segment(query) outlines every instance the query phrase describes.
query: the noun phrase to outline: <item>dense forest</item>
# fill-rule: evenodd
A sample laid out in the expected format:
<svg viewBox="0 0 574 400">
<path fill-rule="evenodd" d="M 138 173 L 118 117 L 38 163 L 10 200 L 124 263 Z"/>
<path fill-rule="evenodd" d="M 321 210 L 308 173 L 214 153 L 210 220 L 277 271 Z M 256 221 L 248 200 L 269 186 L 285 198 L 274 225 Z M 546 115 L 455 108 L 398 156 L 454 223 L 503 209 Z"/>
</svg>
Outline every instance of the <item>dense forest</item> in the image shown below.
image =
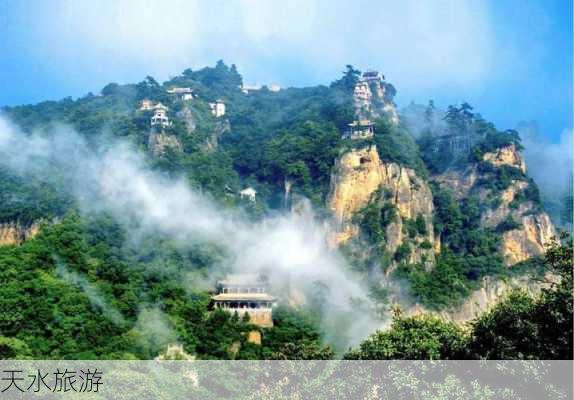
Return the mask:
<svg viewBox="0 0 574 400">
<path fill-rule="evenodd" d="M 388 329 L 378 331 L 356 346 L 324 329 L 325 310 L 319 298 L 302 305 L 280 304 L 273 310 L 273 328 L 259 328 L 244 317 L 211 308 L 211 281 L 224 275 L 225 249 L 221 243 L 182 243 L 156 231 L 133 240 L 131 230 L 105 211 L 86 212 L 58 165 L 49 163 L 23 173 L 0 161 L 0 224 L 39 225 L 38 234 L 22 243 L 0 246 L 0 359 L 154 359 L 172 343 L 182 343 L 185 352 L 201 359 L 559 359 L 572 358 L 572 240 L 566 235 L 556 239 L 545 254 L 507 268 L 499 250 L 502 233 L 516 229 L 518 222 L 509 217 L 490 228 L 481 223 L 481 214 L 499 205 L 501 193 L 517 182 L 524 182 L 524 189 L 515 196 L 510 208 L 529 202 L 531 214 L 544 210 L 535 183 L 521 169 L 484 162 L 484 155 L 510 145 L 520 150 L 520 138 L 515 131 L 500 131 L 465 103 L 447 108 L 438 121 L 433 103 L 421 111 L 427 124 L 420 135 L 414 135 L 408 123 L 393 124 L 384 114 L 373 118 L 375 136 L 355 142 L 342 136 L 354 116 L 353 91 L 362 73 L 348 65 L 341 78 L 326 86 L 272 90 L 266 87 L 245 94 L 242 78 L 236 68 L 220 61 L 213 67 L 183 73 L 161 84 L 150 76 L 138 84 L 107 84 L 101 93 L 2 109 L 2 115 L 27 136 L 47 137 L 62 129 L 74 130 L 91 148 L 103 148 L 121 141 L 145 156 L 146 168 L 165 179 L 179 179 L 208 198 L 221 210 L 238 210 L 244 218 L 257 223 L 267 216 L 289 211 L 296 199 L 309 199 L 319 220 L 328 220 L 327 204 L 334 162 L 345 152 L 375 145 L 381 160 L 409 168 L 430 185 L 434 210 L 433 233 L 443 241 L 433 268 L 407 261 L 411 246 L 432 249 L 431 242 L 416 243 L 415 238 L 429 233 L 421 217 L 404 222 L 405 240 L 392 255 L 384 248 L 386 229 L 396 216 L 395 206 L 385 202 L 383 191 L 354 217 L 360 228 L 360 243 L 369 249 L 359 255 L 352 247 L 341 249 L 350 270 L 368 282 L 373 274 L 393 270 L 390 277 L 405 284 L 410 297 L 430 310 L 440 311 L 461 304 L 486 276 L 502 278 L 528 273 L 541 280 L 547 271 L 560 278 L 536 294 L 514 290 L 494 307 L 463 326 L 433 315 L 407 316 L 389 306 L 386 288 L 372 284 L 370 295 L 392 320 Z M 476 185 L 490 194 L 486 200 L 474 192 L 462 200 L 430 178 L 449 170 L 462 171 L 471 164 L 481 176 Z M 153 111 L 139 109 L 143 99 L 166 105 L 171 124 L 158 133 L 149 128 Z M 456 134 L 469 136 L 469 152 L 454 153 L 435 138 Z M 165 90 L 174 87 L 192 88 L 194 99 L 184 101 Z M 225 118 L 214 117 L 208 104 L 219 100 L 226 104 Z M 236 194 L 245 187 L 256 189 L 256 203 Z M 247 336 L 254 330 L 262 332 L 262 344 L 251 343 Z M 160 148 L 153 145 L 150 136 L 159 135 Z M 389 103 L 396 90 L 387 83 Z"/>
</svg>

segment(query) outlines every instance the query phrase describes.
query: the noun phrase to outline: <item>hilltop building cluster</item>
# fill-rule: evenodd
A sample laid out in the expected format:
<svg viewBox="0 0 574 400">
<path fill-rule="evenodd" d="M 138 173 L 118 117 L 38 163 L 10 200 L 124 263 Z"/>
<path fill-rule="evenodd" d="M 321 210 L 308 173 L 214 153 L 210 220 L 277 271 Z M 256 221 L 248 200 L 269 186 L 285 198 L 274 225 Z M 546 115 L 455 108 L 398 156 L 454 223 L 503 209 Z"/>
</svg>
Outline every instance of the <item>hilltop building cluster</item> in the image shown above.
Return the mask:
<svg viewBox="0 0 574 400">
<path fill-rule="evenodd" d="M 158 128 L 166 128 L 172 125 L 167 114 L 169 108 L 160 102 L 156 103 L 149 99 L 143 99 L 140 104 L 139 111 L 154 111 L 154 113 L 150 120 L 151 126 Z M 166 90 L 166 92 L 171 95 L 175 96 L 182 101 L 188 101 L 196 98 L 194 91 L 188 87 L 172 87 Z M 219 118 L 226 114 L 226 106 L 223 100 L 219 99 L 209 105 L 211 112 L 214 117 Z"/>
</svg>

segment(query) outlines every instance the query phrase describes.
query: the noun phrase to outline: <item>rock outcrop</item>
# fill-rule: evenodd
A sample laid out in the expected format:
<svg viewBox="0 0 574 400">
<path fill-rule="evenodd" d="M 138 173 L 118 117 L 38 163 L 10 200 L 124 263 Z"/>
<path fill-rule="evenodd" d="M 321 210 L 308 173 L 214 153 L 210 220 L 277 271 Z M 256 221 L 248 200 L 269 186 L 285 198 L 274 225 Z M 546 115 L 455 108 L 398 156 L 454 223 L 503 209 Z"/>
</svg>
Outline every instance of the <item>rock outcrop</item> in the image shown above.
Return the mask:
<svg viewBox="0 0 574 400">
<path fill-rule="evenodd" d="M 221 120 L 216 122 L 215 126 L 207 140 L 205 144 L 205 149 L 208 151 L 213 151 L 217 149 L 221 136 L 231 131 L 231 127 L 228 119 L 224 119 L 226 120 Z"/>
<path fill-rule="evenodd" d="M 481 186 L 479 182 L 491 179 L 479 172 L 477 165 L 473 164 L 462 171 L 450 170 L 436 177 L 435 180 L 443 187 L 450 189 L 455 197 L 460 200 L 472 195 L 477 196 L 483 204 L 491 204 L 482 211 L 481 218 L 481 226 L 494 229 L 502 223 L 510 219 L 516 223 L 517 227 L 501 233 L 501 251 L 506 265 L 511 266 L 517 263 L 542 254 L 552 238 L 556 235 L 556 231 L 548 215 L 539 209 L 538 204 L 522 195 L 534 184 L 526 179 L 514 179 L 504 190 L 494 194 L 491 189 Z M 523 157 L 514 144 L 483 155 L 483 161 L 491 164 L 495 167 L 508 166 L 519 169 L 523 174 L 527 171 Z M 492 205 L 492 199 L 496 200 Z"/>
<path fill-rule="evenodd" d="M 447 320 L 459 323 L 464 323 L 474 319 L 494 306 L 505 296 L 515 289 L 521 289 L 532 295 L 538 295 L 542 289 L 550 286 L 553 282 L 557 282 L 557 277 L 549 273 L 545 275 L 543 280 L 533 280 L 529 275 L 521 275 L 503 279 L 495 279 L 491 277 L 484 277 L 480 288 L 472 292 L 466 300 L 459 306 L 451 309 L 438 312 L 427 309 L 419 304 L 409 305 L 404 308 L 405 314 L 411 316 L 426 313 L 436 314 Z"/>
<path fill-rule="evenodd" d="M 547 246 L 551 243 L 551 239 L 556 236 L 555 228 L 546 212 L 533 215 L 528 215 L 521 217 L 520 222 L 521 228 L 508 231 L 503 234 L 501 250 L 506 264 L 510 266 L 535 256 L 543 254 Z"/>
<path fill-rule="evenodd" d="M 179 111 L 178 111 L 176 115 L 178 119 L 180 119 L 184 124 L 186 128 L 188 134 L 192 134 L 196 130 L 196 126 L 197 126 L 196 120 L 192 111 L 187 105 L 186 107 L 184 107 Z"/>
<path fill-rule="evenodd" d="M 5 223 L 0 223 L 0 245 L 18 245 L 32 238 L 38 234 L 40 229 L 40 223 L 34 223 L 27 225 L 23 225 L 18 222 L 9 222 Z"/>
<path fill-rule="evenodd" d="M 381 207 L 387 202 L 396 209 L 396 217 L 386 227 L 384 246 L 391 255 L 408 239 L 412 244 L 408 258 L 408 262 L 421 262 L 425 257 L 429 264 L 434 262 L 434 252 L 431 246 L 436 243 L 432 223 L 434 210 L 431 191 L 426 182 L 412 170 L 398 164 L 381 161 L 375 144 L 364 148 L 352 150 L 344 154 L 337 160 L 331 179 L 331 187 L 328 204 L 335 221 L 335 232 L 331 242 L 335 245 L 344 244 L 359 235 L 359 228 L 353 220 L 355 215 L 371 201 L 377 201 Z M 409 238 L 405 230 L 406 220 L 414 220 L 418 217 L 424 220 L 424 234 Z M 385 194 L 378 199 L 373 197 L 378 190 Z M 427 241 L 431 248 L 422 248 L 418 245 Z"/>
<path fill-rule="evenodd" d="M 178 152 L 182 151 L 182 146 L 180 142 L 176 136 L 171 135 L 164 132 L 151 132 L 148 141 L 148 148 L 151 153 L 156 157 L 164 155 L 168 148 Z"/>
<path fill-rule="evenodd" d="M 495 166 L 499 166 L 506 165 L 518 168 L 524 173 L 526 172 L 526 165 L 524 160 L 521 154 L 518 150 L 514 144 L 506 146 L 499 149 L 494 152 L 485 153 L 483 156 L 483 161 L 489 162 Z"/>
<path fill-rule="evenodd" d="M 386 116 L 390 122 L 396 125 L 399 123 L 399 117 L 393 99 L 395 90 L 391 91 L 392 86 L 388 84 L 379 77 L 374 79 L 360 79 L 355 88 L 353 99 L 354 97 L 355 115 L 360 119 L 368 119 Z"/>
</svg>

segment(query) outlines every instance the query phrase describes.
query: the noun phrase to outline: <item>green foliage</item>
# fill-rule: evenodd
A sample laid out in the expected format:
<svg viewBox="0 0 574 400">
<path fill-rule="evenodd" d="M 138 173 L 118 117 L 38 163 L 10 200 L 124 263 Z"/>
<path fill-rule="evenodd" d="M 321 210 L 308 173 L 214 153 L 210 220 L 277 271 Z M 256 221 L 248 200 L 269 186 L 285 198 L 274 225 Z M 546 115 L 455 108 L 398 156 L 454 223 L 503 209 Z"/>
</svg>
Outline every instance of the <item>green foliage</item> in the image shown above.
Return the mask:
<svg viewBox="0 0 574 400">
<path fill-rule="evenodd" d="M 34 176 L 17 177 L 4 168 L 0 172 L 0 222 L 17 221 L 25 225 L 43 219 L 63 218 L 60 222 L 46 225 L 38 236 L 20 246 L 0 247 L 0 358 L 134 359 L 155 357 L 169 342 L 182 342 L 186 351 L 206 359 L 328 359 L 333 357 L 317 327 L 324 300 L 313 299 L 314 311 L 280 308 L 274 311 L 274 327 L 262 330 L 262 346 L 247 343 L 247 333 L 260 329 L 250 324 L 248 319 L 209 309 L 210 295 L 201 286 L 225 256 L 219 246 L 206 243 L 179 243 L 154 235 L 139 238 L 136 245 L 126 231 L 106 215 L 80 217 L 73 212 L 74 204 L 56 172 L 43 181 Z M 169 150 L 149 163 L 152 168 L 172 177 L 185 177 L 193 188 L 209 193 L 224 206 L 242 206 L 254 220 L 265 213 L 266 205 L 279 206 L 286 181 L 294 184 L 293 190 L 310 198 L 317 204 L 324 204 L 334 160 L 350 146 L 377 145 L 381 159 L 413 168 L 420 177 L 452 165 L 452 160 L 442 161 L 431 153 L 432 131 L 416 144 L 402 125 L 394 126 L 384 119 L 376 120 L 375 138 L 354 145 L 340 140 L 341 132 L 354 117 L 352 92 L 361 72 L 348 65 L 343 77 L 328 87 L 290 88 L 276 93 L 265 89 L 246 95 L 240 91 L 242 80 L 234 65 L 229 67 L 221 61 L 211 68 L 188 70 L 162 84 L 149 77 L 134 85 L 108 84 L 97 97 L 91 94 L 75 100 L 68 98 L 29 106 L 7 107 L 2 111 L 26 132 L 39 131 L 45 135 L 57 122 L 72 126 L 90 145 L 100 142 L 103 131 L 145 150 L 149 138 L 151 113 L 137 111 L 138 102 L 145 98 L 167 105 L 173 125 L 164 132 L 180 141 L 183 150 Z M 472 196 L 459 203 L 449 193 L 434 186 L 435 233 L 441 236 L 444 250 L 433 269 L 404 263 L 417 236 L 428 234 L 423 215 L 403 222 L 411 241 L 403 243 L 393 255 L 384 250 L 386 226 L 396 217 L 396 210 L 381 190 L 356 217 L 364 235 L 377 246 L 375 254 L 382 266 L 401 261 L 397 274 L 410 281 L 412 294 L 429 307 L 439 309 L 460 303 L 482 276 L 503 273 L 496 232 L 480 228 L 480 215 L 484 207 Z M 538 300 L 519 294 L 473 325 L 472 347 L 475 357 L 563 358 L 572 347 L 572 283 L 567 276 L 554 289 L 544 291 Z M 347 358 L 453 358 L 459 356 L 464 338 L 456 327 L 431 318 L 395 319 L 391 331 L 376 334 L 357 350 L 349 353 Z M 484 153 L 511 144 L 521 147 L 515 131 L 500 132 L 473 112 L 467 103 L 446 112 L 450 132 L 466 133 L 485 139 L 474 148 L 470 161 L 479 161 L 479 171 L 488 178 L 478 183 L 491 190 L 493 199 L 514 180 L 527 180 L 519 169 L 507 166 L 497 167 L 481 161 Z M 549 252 L 548 264 L 559 271 L 572 271 L 560 246 Z M 191 86 L 198 98 L 184 103 L 164 91 L 171 86 Z M 244 203 L 232 196 L 247 183 L 258 190 L 258 204 Z M 229 124 L 212 116 L 207 103 L 221 98 L 226 102 Z M 523 201 L 541 202 L 533 182 L 509 205 L 515 208 Z M 378 305 L 385 306 L 388 300 L 387 290 L 374 286 L 369 293 Z M 396 89 L 385 83 L 386 101 L 391 101 Z M 193 130 L 178 116 L 181 111 L 192 119 Z M 525 337 L 534 337 L 542 344 L 529 347 Z M 424 240 L 419 248 L 431 250 L 433 244 Z"/>
<path fill-rule="evenodd" d="M 411 239 L 413 239 L 418 235 L 426 235 L 427 232 L 426 223 L 421 213 L 414 219 L 403 218 L 403 226 L 406 231 Z"/>
<path fill-rule="evenodd" d="M 423 317 L 395 318 L 390 329 L 385 331 L 378 331 L 360 344 L 358 348 L 350 350 L 343 358 L 353 360 L 417 360 L 460 359 L 464 353 L 466 341 L 465 333 L 453 323 L 445 322 L 437 317 L 423 316 Z"/>
<path fill-rule="evenodd" d="M 274 326 L 264 332 L 261 350 L 262 357 L 266 359 L 293 359 L 304 360 L 315 359 L 324 360 L 333 358 L 334 354 L 330 347 L 321 345 L 321 336 L 316 327 L 316 322 L 313 317 L 309 312 L 301 311 L 297 311 L 284 307 L 278 307 L 274 312 Z"/>
<path fill-rule="evenodd" d="M 400 278 L 406 278 L 410 283 L 410 291 L 421 303 L 430 308 L 439 309 L 454 305 L 460 304 L 468 295 L 470 291 L 471 285 L 467 276 L 467 268 L 462 259 L 455 256 L 447 250 L 442 252 L 437 258 L 436 264 L 430 271 L 426 271 L 423 265 L 400 265 L 396 272 L 396 276 Z"/>
<path fill-rule="evenodd" d="M 521 224 L 515 221 L 513 217 L 510 215 L 502 221 L 496 226 L 495 231 L 500 234 L 505 232 L 508 231 L 518 229 L 521 227 Z"/>
<path fill-rule="evenodd" d="M 410 252 L 410 244 L 406 241 L 397 247 L 397 248 L 394 254 L 394 260 L 398 262 L 400 262 L 404 260 L 409 256 Z"/>
<path fill-rule="evenodd" d="M 245 319 L 240 319 L 222 311 L 209 311 L 210 296 L 206 291 L 188 289 L 195 278 L 204 279 L 208 271 L 221 262 L 221 250 L 205 244 L 180 249 L 173 243 L 155 237 L 141 240 L 136 250 L 127 238 L 127 233 L 105 215 L 88 221 L 70 213 L 59 223 L 45 226 L 37 237 L 18 247 L 0 247 L 0 352 L 4 358 L 22 357 L 80 359 L 153 358 L 170 343 L 179 342 L 184 344 L 185 350 L 202 358 L 254 358 L 331 356 L 330 350 L 321 346 L 315 320 L 292 311 L 277 310 L 275 326 L 263 332 L 264 346 L 255 348 L 246 343 L 247 333 L 255 328 Z M 300 343 L 304 347 L 300 350 L 288 349 L 288 343 Z M 239 352 L 235 354 L 229 350 L 234 343 L 239 343 Z"/>
<path fill-rule="evenodd" d="M 33 176 L 29 176 L 25 178 L 19 177 L 4 168 L 0 168 L 0 222 L 12 222 L 17 221 L 24 225 L 28 225 L 41 219 L 49 219 L 63 215 L 72 204 L 71 196 L 65 192 L 62 187 L 57 185 L 58 182 L 49 182 L 37 178 Z"/>
<path fill-rule="evenodd" d="M 420 235 L 425 235 L 427 234 L 427 230 L 426 223 L 422 214 L 418 214 L 416 218 L 415 219 L 415 224 L 417 232 Z"/>
<path fill-rule="evenodd" d="M 550 247 L 544 258 L 544 265 L 546 269 L 560 277 L 561 282 L 543 290 L 540 296 L 534 298 L 522 291 L 515 291 L 489 311 L 474 321 L 470 350 L 475 357 L 490 359 L 572 359 L 573 345 L 573 329 L 574 299 L 573 274 L 574 269 L 572 240 L 566 237 L 563 245 L 556 242 Z"/>
<path fill-rule="evenodd" d="M 518 132 L 514 130 L 498 131 L 490 124 L 489 124 L 484 121 L 480 122 L 479 130 L 484 134 L 484 139 L 478 145 L 474 147 L 470 159 L 481 162 L 485 153 L 493 152 L 501 148 L 513 145 L 516 146 L 517 150 L 522 150 L 523 148 L 520 142 L 520 138 Z"/>
<path fill-rule="evenodd" d="M 432 243 L 430 243 L 427 239 L 420 244 L 420 248 L 426 250 L 432 249 L 433 247 Z"/>
<path fill-rule="evenodd" d="M 512 201 L 510 202 L 509 207 L 512 209 L 517 209 L 522 204 L 526 202 L 532 202 L 535 209 L 540 209 L 541 203 L 540 193 L 538 188 L 534 181 L 530 178 L 528 178 L 528 185 L 522 190 L 516 193 Z"/>
<path fill-rule="evenodd" d="M 402 125 L 395 126 L 386 119 L 382 118 L 375 121 L 375 134 L 372 140 L 376 145 L 381 160 L 389 162 L 395 162 L 413 169 L 416 171 L 418 176 L 423 178 L 427 176 L 427 170 L 420 156 L 418 146 Z"/>
<path fill-rule="evenodd" d="M 437 185 L 432 185 L 435 214 L 435 219 L 434 223 L 435 235 L 440 235 L 442 244 L 442 253 L 437 257 L 435 267 L 429 271 L 421 265 L 401 265 L 397 271 L 397 275 L 409 281 L 411 294 L 428 307 L 438 309 L 450 307 L 461 303 L 471 291 L 476 288 L 483 276 L 489 275 L 494 276 L 506 273 L 499 251 L 499 232 L 480 227 L 480 221 L 481 209 L 477 199 L 473 197 L 466 198 L 459 204 L 448 190 L 442 189 Z M 417 220 L 406 222 L 407 229 L 413 237 L 416 235 L 415 226 L 424 227 L 424 221 L 422 217 L 417 224 Z M 432 249 L 432 243 L 420 244 L 421 248 Z"/>
<path fill-rule="evenodd" d="M 527 180 L 525 175 L 519 168 L 508 165 L 495 166 L 486 160 L 478 164 L 478 171 L 481 175 L 481 179 L 477 181 L 477 184 L 483 187 L 491 190 L 491 197 L 498 197 L 501 192 L 509 187 L 515 180 Z"/>
<path fill-rule="evenodd" d="M 570 238 L 564 237 L 563 244 L 556 242 L 548 249 L 543 261 L 547 272 L 551 272 L 560 277 L 560 282 L 542 290 L 541 294 L 534 297 L 521 290 L 514 291 L 490 310 L 472 321 L 468 330 L 463 330 L 457 325 L 432 316 L 425 316 L 404 318 L 397 312 L 390 328 L 384 331 L 379 331 L 369 337 L 356 348 L 348 351 L 343 358 L 360 360 L 375 359 L 406 359 L 410 360 L 443 359 L 572 359 L 573 351 L 573 336 L 574 295 L 573 278 L 574 267 L 573 256 L 573 246 Z M 458 262 L 451 255 L 447 261 L 451 264 Z M 442 271 L 434 278 L 441 280 Z M 440 265 L 445 260 L 439 260 Z"/>
<path fill-rule="evenodd" d="M 342 147 L 341 130 L 353 117 L 352 96 L 336 85 L 330 88 L 322 87 L 300 89 L 290 88 L 276 93 L 265 90 L 258 91 L 243 97 L 235 111 L 230 111 L 231 132 L 222 137 L 222 146 L 231 155 L 235 169 L 243 176 L 255 179 L 266 184 L 274 194 L 283 191 L 285 181 L 289 179 L 294 185 L 294 191 L 299 192 L 310 198 L 316 203 L 322 203 L 328 191 L 331 168 Z"/>
<path fill-rule="evenodd" d="M 387 226 L 397 217 L 396 208 L 391 202 L 384 202 L 382 206 L 380 204 L 386 197 L 384 192 L 379 190 L 373 194 L 372 198 L 367 205 L 354 216 L 354 218 L 361 228 L 362 232 L 366 235 L 370 242 L 380 246 L 385 243 L 385 233 Z"/>
</svg>

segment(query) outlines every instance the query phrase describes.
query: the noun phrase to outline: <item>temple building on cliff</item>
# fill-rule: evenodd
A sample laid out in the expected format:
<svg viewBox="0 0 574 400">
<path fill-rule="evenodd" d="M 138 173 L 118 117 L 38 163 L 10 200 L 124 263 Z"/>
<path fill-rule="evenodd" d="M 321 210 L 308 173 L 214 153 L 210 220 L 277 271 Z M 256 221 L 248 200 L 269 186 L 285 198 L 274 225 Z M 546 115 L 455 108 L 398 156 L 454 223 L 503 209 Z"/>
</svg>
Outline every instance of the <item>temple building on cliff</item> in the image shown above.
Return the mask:
<svg viewBox="0 0 574 400">
<path fill-rule="evenodd" d="M 342 139 L 348 139 L 355 140 L 372 138 L 374 135 L 374 124 L 370 120 L 364 119 L 360 119 L 354 121 L 348 125 L 348 130 L 343 134 Z"/>
<path fill-rule="evenodd" d="M 230 275 L 224 280 L 219 281 L 216 286 L 217 294 L 211 297 L 216 309 L 221 309 L 231 313 L 237 312 L 239 316 L 243 316 L 246 312 L 250 318 L 250 323 L 263 327 L 273 327 L 272 312 L 272 308 L 276 299 L 267 293 L 267 284 L 259 275 L 244 274 L 242 275 Z"/>
<path fill-rule="evenodd" d="M 154 114 L 151 119 L 151 126 L 160 127 L 165 128 L 170 126 L 171 124 L 167 115 L 168 108 L 159 102 L 158 104 L 154 106 Z"/>
</svg>

